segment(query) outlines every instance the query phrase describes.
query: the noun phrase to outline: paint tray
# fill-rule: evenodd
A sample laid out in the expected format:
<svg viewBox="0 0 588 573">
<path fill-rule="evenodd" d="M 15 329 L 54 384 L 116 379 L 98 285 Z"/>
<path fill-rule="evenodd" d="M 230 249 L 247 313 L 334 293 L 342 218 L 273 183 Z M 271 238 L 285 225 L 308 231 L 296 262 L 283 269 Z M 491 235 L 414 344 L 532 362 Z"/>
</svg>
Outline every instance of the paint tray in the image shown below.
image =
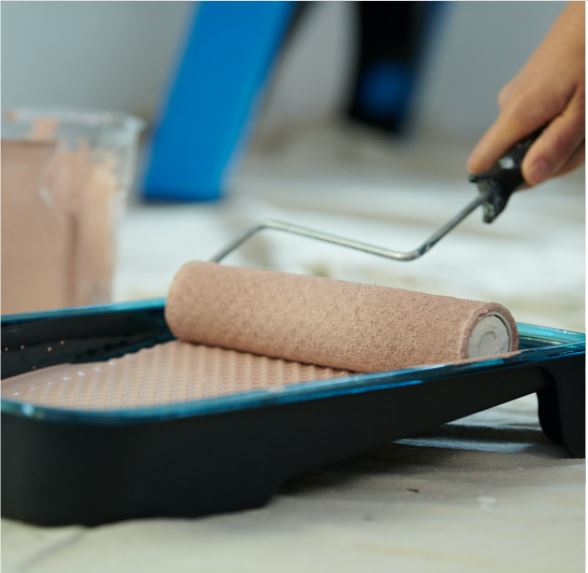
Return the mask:
<svg viewBox="0 0 588 573">
<path fill-rule="evenodd" d="M 158 406 L 103 410 L 63 409 L 34 405 L 10 396 L 2 400 L 2 514 L 7 517 L 43 525 L 98 524 L 126 519 L 165 516 L 192 517 L 256 507 L 268 502 L 284 481 L 314 469 L 382 446 L 393 440 L 427 433 L 437 426 L 534 392 L 539 398 L 539 420 L 545 434 L 574 457 L 584 457 L 585 339 L 583 334 L 529 325 L 519 324 L 521 351 L 509 357 L 485 359 L 473 363 L 439 365 L 292 384 L 270 390 L 261 390 Z M 2 317 L 2 379 L 57 364 L 105 361 L 172 339 L 163 317 L 164 301 L 121 304 Z"/>
</svg>

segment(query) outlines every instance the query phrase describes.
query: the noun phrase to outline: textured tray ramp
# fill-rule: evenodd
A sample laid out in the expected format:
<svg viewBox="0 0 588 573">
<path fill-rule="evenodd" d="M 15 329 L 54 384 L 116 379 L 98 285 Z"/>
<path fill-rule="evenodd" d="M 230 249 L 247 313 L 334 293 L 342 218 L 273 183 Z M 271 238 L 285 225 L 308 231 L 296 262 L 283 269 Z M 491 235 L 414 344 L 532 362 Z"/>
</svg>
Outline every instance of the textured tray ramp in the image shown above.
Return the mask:
<svg viewBox="0 0 588 573">
<path fill-rule="evenodd" d="M 2 397 L 38 405 L 80 409 L 112 409 L 169 404 L 263 389 L 280 388 L 286 384 L 315 380 L 322 380 L 346 375 L 348 372 L 218 348 L 214 348 L 177 341 L 172 341 L 107 361 L 79 364 L 64 364 L 30 372 L 3 380 L 1 388 Z"/>
</svg>

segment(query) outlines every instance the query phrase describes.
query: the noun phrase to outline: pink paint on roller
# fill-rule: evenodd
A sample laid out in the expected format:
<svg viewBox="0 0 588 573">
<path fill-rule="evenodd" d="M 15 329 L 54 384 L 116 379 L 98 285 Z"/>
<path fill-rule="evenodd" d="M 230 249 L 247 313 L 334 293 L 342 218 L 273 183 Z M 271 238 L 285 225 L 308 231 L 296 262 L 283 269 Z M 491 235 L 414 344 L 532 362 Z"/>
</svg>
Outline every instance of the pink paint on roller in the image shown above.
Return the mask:
<svg viewBox="0 0 588 573">
<path fill-rule="evenodd" d="M 189 262 L 179 270 L 171 286 L 166 307 L 166 319 L 173 334 L 181 340 L 338 369 L 362 372 L 375 372 L 505 353 L 518 348 L 518 338 L 515 321 L 509 311 L 501 305 L 407 291 L 399 289 L 254 269 L 224 266 L 215 263 Z"/>
</svg>

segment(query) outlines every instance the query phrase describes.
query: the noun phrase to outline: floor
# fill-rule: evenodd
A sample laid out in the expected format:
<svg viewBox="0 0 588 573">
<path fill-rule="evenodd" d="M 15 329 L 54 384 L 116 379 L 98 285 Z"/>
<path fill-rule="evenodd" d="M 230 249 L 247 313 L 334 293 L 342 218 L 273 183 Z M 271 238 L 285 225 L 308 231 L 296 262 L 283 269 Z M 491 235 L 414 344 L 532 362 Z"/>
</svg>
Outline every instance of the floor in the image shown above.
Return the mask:
<svg viewBox="0 0 588 573">
<path fill-rule="evenodd" d="M 286 484 L 266 508 L 193 520 L 158 520 L 132 521 L 88 529 L 79 527 L 39 528 L 8 520 L 2 522 L 2 568 L 3 572 L 183 571 L 378 571 L 429 572 L 492 571 L 575 572 L 584 570 L 585 466 L 545 439 L 538 425 L 535 398 L 530 396 L 439 428 L 426 436 L 392 443 L 378 451 L 322 469 Z M 468 149 L 459 145 L 391 144 L 358 130 L 319 127 L 255 143 L 233 175 L 227 200 L 218 204 L 145 207 L 133 202 L 121 223 L 119 265 L 115 283 L 115 300 L 164 296 L 174 271 L 187 259 L 209 258 L 240 231 L 266 217 L 281 218 L 394 248 L 414 248 L 472 197 L 474 190 L 465 180 L 463 164 Z M 422 259 L 412 263 L 391 262 L 267 231 L 230 258 L 230 263 L 275 268 L 499 302 L 510 308 L 517 320 L 584 331 L 584 172 L 514 196 L 505 213 L 492 225 L 483 225 L 477 212 Z"/>
</svg>

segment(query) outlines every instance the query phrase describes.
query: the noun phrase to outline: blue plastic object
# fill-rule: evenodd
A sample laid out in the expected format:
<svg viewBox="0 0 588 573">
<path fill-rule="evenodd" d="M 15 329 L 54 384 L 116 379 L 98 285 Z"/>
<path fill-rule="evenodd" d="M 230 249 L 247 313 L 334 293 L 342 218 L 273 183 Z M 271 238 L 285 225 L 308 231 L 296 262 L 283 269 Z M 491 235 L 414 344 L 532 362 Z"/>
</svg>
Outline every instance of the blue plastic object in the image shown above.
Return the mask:
<svg viewBox="0 0 588 573">
<path fill-rule="evenodd" d="M 358 3 L 360 42 L 354 91 L 350 111 L 352 118 L 388 132 L 403 134 L 409 129 L 415 96 L 418 91 L 423 63 L 434 42 L 434 36 L 439 33 L 443 14 L 449 4 L 445 2 L 422 2 L 412 3 Z"/>
<path fill-rule="evenodd" d="M 367 69 L 359 87 L 359 98 L 362 105 L 372 114 L 376 116 L 397 112 L 404 117 L 412 94 L 413 82 L 413 71 L 405 62 L 391 62 L 381 61 L 376 62 Z"/>
<path fill-rule="evenodd" d="M 203 2 L 199 4 L 181 61 L 153 139 L 143 190 L 144 197 L 148 199 L 191 201 L 215 200 L 222 196 L 229 164 L 244 135 L 248 120 L 288 25 L 295 4 L 291 2 Z"/>
</svg>

